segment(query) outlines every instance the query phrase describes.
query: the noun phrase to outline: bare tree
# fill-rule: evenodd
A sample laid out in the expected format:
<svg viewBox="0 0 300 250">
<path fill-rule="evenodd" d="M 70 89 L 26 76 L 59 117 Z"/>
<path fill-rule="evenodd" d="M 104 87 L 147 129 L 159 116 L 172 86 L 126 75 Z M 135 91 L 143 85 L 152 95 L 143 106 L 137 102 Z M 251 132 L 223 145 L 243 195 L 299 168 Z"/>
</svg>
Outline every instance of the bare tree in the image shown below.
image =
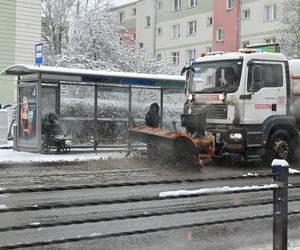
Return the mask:
<svg viewBox="0 0 300 250">
<path fill-rule="evenodd" d="M 119 17 L 116 12 L 110 11 L 110 0 L 46 0 L 49 1 L 67 1 L 68 6 L 74 6 L 74 11 L 71 16 L 69 12 L 64 12 L 66 17 L 62 20 L 68 21 L 68 34 L 63 41 L 65 45 L 60 45 L 51 58 L 48 57 L 48 64 L 53 65 L 80 68 L 99 69 L 103 69 L 115 71 L 141 72 L 146 73 L 175 73 L 170 64 L 170 59 L 166 60 L 158 61 L 150 55 L 146 49 L 140 49 L 137 44 L 133 39 L 132 35 L 128 33 L 126 29 L 119 24 Z"/>
<path fill-rule="evenodd" d="M 68 42 L 69 38 L 69 18 L 70 12 L 76 1 L 77 0 L 42 0 L 42 39 L 46 42 L 47 50 L 49 56 L 55 56 L 61 54 L 64 47 Z"/>
<path fill-rule="evenodd" d="M 281 31 L 281 36 L 280 40 L 282 48 L 282 52 L 288 56 L 290 57 L 299 58 L 300 56 L 300 0 L 285 0 L 281 7 L 281 11 L 280 18 L 282 26 Z"/>
</svg>

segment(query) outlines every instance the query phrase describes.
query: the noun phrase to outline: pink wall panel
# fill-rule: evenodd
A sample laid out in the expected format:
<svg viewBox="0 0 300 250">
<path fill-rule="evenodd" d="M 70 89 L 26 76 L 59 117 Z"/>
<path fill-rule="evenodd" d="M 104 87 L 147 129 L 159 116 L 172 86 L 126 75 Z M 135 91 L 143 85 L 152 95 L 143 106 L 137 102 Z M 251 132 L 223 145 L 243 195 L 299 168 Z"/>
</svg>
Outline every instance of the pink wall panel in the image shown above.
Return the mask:
<svg viewBox="0 0 300 250">
<path fill-rule="evenodd" d="M 214 18 L 213 27 L 213 51 L 235 51 L 239 49 L 239 27 L 240 5 L 240 0 L 233 0 L 233 8 L 226 10 L 226 0 L 214 0 L 213 9 L 213 20 Z M 220 28 L 224 28 L 224 41 L 217 41 L 217 30 Z"/>
</svg>

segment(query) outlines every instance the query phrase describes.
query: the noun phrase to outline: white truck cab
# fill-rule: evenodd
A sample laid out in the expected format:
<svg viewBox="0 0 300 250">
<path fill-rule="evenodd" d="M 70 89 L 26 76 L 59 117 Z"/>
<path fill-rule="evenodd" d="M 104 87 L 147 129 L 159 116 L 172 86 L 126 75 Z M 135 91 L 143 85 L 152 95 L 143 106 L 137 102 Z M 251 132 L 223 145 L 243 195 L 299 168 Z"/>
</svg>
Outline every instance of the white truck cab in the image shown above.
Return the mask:
<svg viewBox="0 0 300 250">
<path fill-rule="evenodd" d="M 295 80 L 299 75 L 291 73 L 288 59 L 282 54 L 278 53 L 257 52 L 250 49 L 247 49 L 232 53 L 218 53 L 204 56 L 194 60 L 187 74 L 187 84 L 186 88 L 187 100 L 184 107 L 184 114 L 206 112 L 206 131 L 212 133 L 216 139 L 216 147 L 219 156 L 227 155 L 245 158 L 256 158 L 264 156 L 269 161 L 274 158 L 292 159 L 297 142 L 298 134 L 296 123 L 297 113 L 300 109 L 294 105 L 298 100 L 293 94 L 293 90 L 298 88 L 291 80 Z M 300 63 L 292 63 L 293 72 L 300 67 Z"/>
</svg>

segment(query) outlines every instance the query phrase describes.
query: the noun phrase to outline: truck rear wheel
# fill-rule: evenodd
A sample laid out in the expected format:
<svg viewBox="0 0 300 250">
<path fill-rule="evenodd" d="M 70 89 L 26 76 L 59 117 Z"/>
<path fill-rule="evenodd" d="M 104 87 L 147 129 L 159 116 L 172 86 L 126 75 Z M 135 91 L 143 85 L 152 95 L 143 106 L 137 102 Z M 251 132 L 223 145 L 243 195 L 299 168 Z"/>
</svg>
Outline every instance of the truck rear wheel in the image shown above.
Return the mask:
<svg viewBox="0 0 300 250">
<path fill-rule="evenodd" d="M 288 161 L 290 161 L 293 157 L 293 152 L 292 141 L 291 137 L 287 131 L 282 129 L 275 131 L 270 137 L 269 141 L 267 145 L 267 151 L 266 149 L 265 159 L 268 165 L 270 165 L 274 159 L 282 159 Z"/>
</svg>

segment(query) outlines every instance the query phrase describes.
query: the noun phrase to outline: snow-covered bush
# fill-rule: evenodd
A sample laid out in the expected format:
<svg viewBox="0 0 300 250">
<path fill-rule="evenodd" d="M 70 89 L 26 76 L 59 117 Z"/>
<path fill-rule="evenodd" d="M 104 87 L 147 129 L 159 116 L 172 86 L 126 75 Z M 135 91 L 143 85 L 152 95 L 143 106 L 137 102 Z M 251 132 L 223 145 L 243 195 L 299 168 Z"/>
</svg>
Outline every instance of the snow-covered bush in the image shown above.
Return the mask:
<svg viewBox="0 0 300 250">
<path fill-rule="evenodd" d="M 127 141 L 127 121 L 129 114 L 129 106 L 128 93 L 99 92 L 98 97 L 97 117 L 100 118 L 97 123 L 97 139 L 100 144 L 123 143 Z M 95 126 L 94 125 L 94 99 L 90 97 L 88 98 L 81 98 L 75 95 L 74 97 L 70 98 L 63 97 L 61 101 L 61 116 L 64 124 L 65 130 L 72 134 L 73 143 L 78 144 L 94 143 Z M 157 102 L 160 106 L 160 91 L 156 90 L 134 89 L 132 97 L 132 117 L 136 124 L 144 123 L 145 116 L 152 102 Z M 164 127 L 171 129 L 173 128 L 172 121 L 177 121 L 177 127 L 180 128 L 180 117 L 183 107 L 184 98 L 183 94 L 168 94 L 164 96 L 164 105 L 163 110 L 164 114 L 163 121 Z"/>
</svg>

